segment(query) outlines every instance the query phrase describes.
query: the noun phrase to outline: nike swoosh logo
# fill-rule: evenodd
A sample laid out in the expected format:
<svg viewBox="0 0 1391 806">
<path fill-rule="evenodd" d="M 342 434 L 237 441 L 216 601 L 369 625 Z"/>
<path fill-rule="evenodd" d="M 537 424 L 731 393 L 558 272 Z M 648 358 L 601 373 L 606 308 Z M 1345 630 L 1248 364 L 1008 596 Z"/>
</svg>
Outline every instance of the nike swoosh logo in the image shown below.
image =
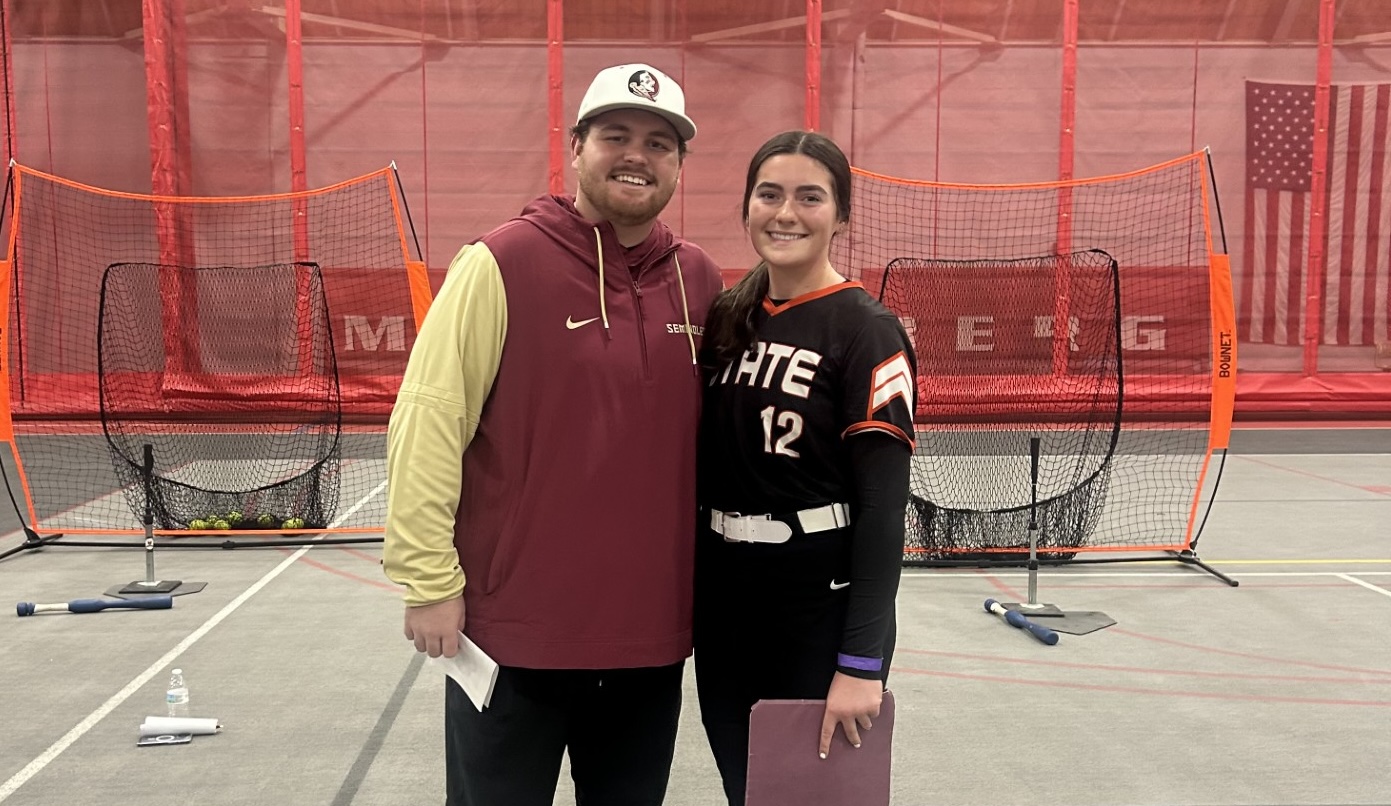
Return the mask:
<svg viewBox="0 0 1391 806">
<path fill-rule="evenodd" d="M 598 320 L 600 317 L 596 317 L 579 321 L 574 321 L 572 317 L 567 317 L 566 325 L 567 329 L 573 330 Z"/>
<path fill-rule="evenodd" d="M 848 582 L 838 583 L 834 580 L 832 580 L 829 585 L 831 590 L 840 590 L 849 586 L 852 583 Z"/>
</svg>

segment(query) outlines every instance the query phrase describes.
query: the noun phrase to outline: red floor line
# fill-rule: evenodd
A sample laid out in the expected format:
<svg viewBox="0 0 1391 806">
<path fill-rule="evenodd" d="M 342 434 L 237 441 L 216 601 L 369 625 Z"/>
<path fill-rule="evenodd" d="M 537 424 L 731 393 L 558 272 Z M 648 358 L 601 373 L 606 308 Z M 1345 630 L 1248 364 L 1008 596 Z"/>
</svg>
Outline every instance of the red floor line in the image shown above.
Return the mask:
<svg viewBox="0 0 1391 806">
<path fill-rule="evenodd" d="M 1259 465 L 1333 484 L 1383 495 L 1387 494 L 1379 485 L 1361 485 L 1332 478 L 1311 472 L 1288 467 L 1259 459 L 1246 455 L 1240 455 L 1235 458 Z"/>
<path fill-rule="evenodd" d="M 376 564 L 380 564 L 380 555 L 375 556 L 354 548 L 348 547 L 338 547 L 342 552 Z"/>
<path fill-rule="evenodd" d="M 1383 669 L 1374 669 L 1327 664 L 1266 656 L 1187 643 L 1173 639 L 1165 638 L 1113 627 L 1108 628 L 1111 632 L 1153 642 L 1167 644 L 1197 651 L 1260 661 L 1275 664 L 1281 664 L 1357 674 L 1384 675 L 1391 676 L 1391 670 Z"/>
<path fill-rule="evenodd" d="M 1184 642 L 1137 632 L 1114 626 L 1106 629 L 1112 634 L 1117 634 L 1159 643 L 1167 644 L 1201 652 L 1260 661 L 1278 665 L 1288 665 L 1357 674 L 1386 675 L 1391 676 L 1391 670 L 1351 667 L 1259 655 Z M 992 575 L 983 574 L 989 582 L 1011 601 L 1024 601 L 1023 597 L 1010 586 Z"/>
<path fill-rule="evenodd" d="M 1006 583 L 987 571 L 977 569 L 978 574 L 985 577 L 988 583 L 996 589 L 1000 593 L 1011 601 L 1021 600 L 1021 597 Z"/>
<path fill-rule="evenodd" d="M 300 562 L 321 570 L 331 573 L 356 582 L 396 593 L 399 593 L 399 588 L 387 582 L 370 579 L 335 568 L 307 557 L 301 557 Z"/>
</svg>

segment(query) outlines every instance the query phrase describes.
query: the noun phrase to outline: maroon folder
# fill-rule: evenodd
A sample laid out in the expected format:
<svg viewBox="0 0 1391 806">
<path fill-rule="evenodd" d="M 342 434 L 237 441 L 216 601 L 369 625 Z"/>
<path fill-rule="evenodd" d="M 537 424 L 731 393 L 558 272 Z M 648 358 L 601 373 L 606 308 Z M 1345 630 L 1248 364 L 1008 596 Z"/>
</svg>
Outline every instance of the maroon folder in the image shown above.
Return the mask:
<svg viewBox="0 0 1391 806">
<path fill-rule="evenodd" d="M 837 727 L 827 759 L 819 758 L 819 739 L 825 700 L 763 700 L 756 703 L 751 711 L 749 765 L 745 806 L 786 806 L 790 804 L 816 804 L 820 806 L 888 806 L 890 800 L 891 754 L 895 704 L 891 692 L 885 691 L 880 713 L 870 730 L 860 730 L 861 748 L 851 747 L 841 728 Z"/>
</svg>

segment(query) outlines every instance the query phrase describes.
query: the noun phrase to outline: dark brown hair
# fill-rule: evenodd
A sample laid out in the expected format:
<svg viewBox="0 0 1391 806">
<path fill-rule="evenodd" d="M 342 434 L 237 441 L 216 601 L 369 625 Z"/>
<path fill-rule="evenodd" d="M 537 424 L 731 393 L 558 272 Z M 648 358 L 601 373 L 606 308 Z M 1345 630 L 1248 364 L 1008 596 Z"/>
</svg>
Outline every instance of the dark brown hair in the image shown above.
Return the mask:
<svg viewBox="0 0 1391 806">
<path fill-rule="evenodd" d="M 701 365 L 716 371 L 745 353 L 754 341 L 753 314 L 768 293 L 769 281 L 767 264 L 761 261 L 734 286 L 720 294 L 709 311 L 701 354 Z M 767 141 L 755 154 L 749 164 L 743 198 L 742 220 L 748 224 L 750 199 L 762 165 L 773 156 L 802 154 L 818 162 L 830 173 L 838 221 L 848 221 L 851 207 L 851 171 L 848 159 L 835 142 L 825 135 L 808 131 L 794 130 L 780 133 Z"/>
</svg>

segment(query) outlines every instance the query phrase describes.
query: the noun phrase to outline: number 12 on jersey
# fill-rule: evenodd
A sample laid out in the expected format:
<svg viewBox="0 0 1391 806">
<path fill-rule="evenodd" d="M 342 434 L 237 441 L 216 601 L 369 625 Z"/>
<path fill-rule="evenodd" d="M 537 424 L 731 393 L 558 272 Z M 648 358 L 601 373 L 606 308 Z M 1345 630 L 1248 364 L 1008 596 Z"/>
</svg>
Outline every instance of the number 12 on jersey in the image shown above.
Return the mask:
<svg viewBox="0 0 1391 806">
<path fill-rule="evenodd" d="M 760 414 L 763 427 L 765 452 L 799 459 L 800 453 L 790 446 L 802 434 L 803 422 L 801 415 L 793 411 L 777 411 L 774 406 L 767 406 Z M 775 436 L 775 428 L 782 432 Z"/>
</svg>

